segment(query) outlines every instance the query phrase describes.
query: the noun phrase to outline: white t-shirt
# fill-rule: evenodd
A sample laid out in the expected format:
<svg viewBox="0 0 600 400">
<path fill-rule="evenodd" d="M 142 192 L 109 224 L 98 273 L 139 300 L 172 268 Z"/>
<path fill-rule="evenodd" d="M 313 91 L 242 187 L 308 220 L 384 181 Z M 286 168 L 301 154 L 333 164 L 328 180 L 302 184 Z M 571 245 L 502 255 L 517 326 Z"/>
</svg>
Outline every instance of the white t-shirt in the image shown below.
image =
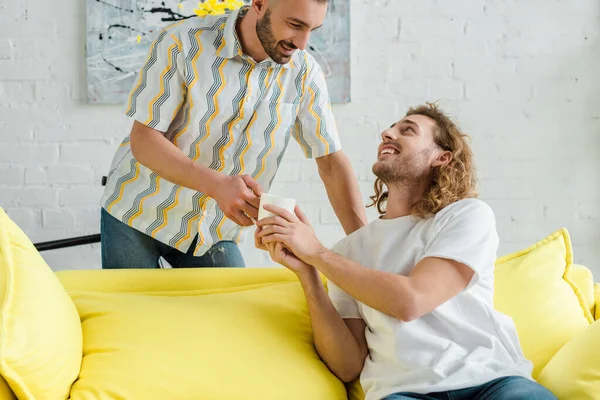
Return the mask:
<svg viewBox="0 0 600 400">
<path fill-rule="evenodd" d="M 524 357 L 513 320 L 493 308 L 493 283 L 494 265 L 499 241 L 493 212 L 488 205 L 478 199 L 466 199 L 447 206 L 433 217 L 426 219 L 416 219 L 410 216 L 387 220 L 378 219 L 343 239 L 333 247 L 333 251 L 366 267 L 391 273 L 406 275 L 425 257 L 437 257 L 458 261 L 473 269 L 475 274 L 466 289 L 431 312 L 413 321 L 404 322 L 374 309 L 356 300 L 329 281 L 329 296 L 342 318 L 362 318 L 366 324 L 365 334 L 369 350 L 360 378 L 367 400 L 379 400 L 392 393 L 403 392 L 426 393 L 454 390 L 479 385 L 499 377 L 515 375 L 531 379 L 532 363 Z"/>
</svg>

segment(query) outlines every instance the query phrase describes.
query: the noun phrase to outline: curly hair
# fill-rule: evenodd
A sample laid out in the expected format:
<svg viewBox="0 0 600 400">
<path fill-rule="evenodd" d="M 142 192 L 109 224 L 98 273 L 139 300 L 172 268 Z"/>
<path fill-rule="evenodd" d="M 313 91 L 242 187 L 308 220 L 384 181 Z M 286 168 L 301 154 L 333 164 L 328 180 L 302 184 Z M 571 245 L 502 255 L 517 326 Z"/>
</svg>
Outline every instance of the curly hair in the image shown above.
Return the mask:
<svg viewBox="0 0 600 400">
<path fill-rule="evenodd" d="M 476 189 L 477 182 L 472 150 L 468 142 L 469 137 L 443 112 L 433 102 L 409 108 L 407 115 L 422 115 L 430 118 L 435 121 L 436 125 L 434 132 L 434 141 L 441 149 L 452 152 L 452 156 L 449 163 L 433 169 L 430 184 L 423 196 L 420 200 L 413 204 L 411 211 L 411 215 L 422 218 L 434 215 L 448 205 L 466 198 L 474 198 L 478 196 Z M 366 207 L 376 206 L 379 214 L 385 214 L 388 194 L 384 187 L 385 185 L 381 179 L 377 178 L 374 185 L 375 195 L 370 196 L 372 203 Z"/>
</svg>

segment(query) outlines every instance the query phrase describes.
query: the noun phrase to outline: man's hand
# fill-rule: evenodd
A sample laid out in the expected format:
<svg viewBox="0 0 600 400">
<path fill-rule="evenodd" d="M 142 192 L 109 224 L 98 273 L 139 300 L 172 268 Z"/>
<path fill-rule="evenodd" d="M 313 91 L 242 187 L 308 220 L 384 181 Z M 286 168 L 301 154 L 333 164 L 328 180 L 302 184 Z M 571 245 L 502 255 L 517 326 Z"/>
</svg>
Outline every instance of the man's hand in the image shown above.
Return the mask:
<svg viewBox="0 0 600 400">
<path fill-rule="evenodd" d="M 242 226 L 251 226 L 258 217 L 258 209 L 262 192 L 260 185 L 249 175 L 244 175 L 240 176 L 225 176 L 215 189 L 213 197 L 227 218 Z"/>
<path fill-rule="evenodd" d="M 277 215 L 265 218 L 257 222 L 257 226 L 262 229 L 256 234 L 262 239 L 262 243 L 268 245 L 272 243 L 282 243 L 284 248 L 288 249 L 299 259 L 308 264 L 310 257 L 314 256 L 324 248 L 316 237 L 312 228 L 307 218 L 297 206 L 295 209 L 295 216 L 284 209 L 273 205 L 264 205 L 265 210 L 269 211 Z"/>
<path fill-rule="evenodd" d="M 260 233 L 261 232 L 263 228 L 257 226 L 254 235 L 255 247 L 261 250 L 269 252 L 270 250 L 269 246 L 265 245 L 262 240 L 262 236 L 261 238 Z M 272 247 L 275 244 L 271 244 Z"/>
<path fill-rule="evenodd" d="M 268 250 L 270 255 L 273 260 L 289 269 L 302 279 L 310 274 L 315 274 L 317 273 L 315 269 L 298 258 L 288 250 L 283 247 L 282 243 L 275 242 L 267 245 Z"/>
</svg>

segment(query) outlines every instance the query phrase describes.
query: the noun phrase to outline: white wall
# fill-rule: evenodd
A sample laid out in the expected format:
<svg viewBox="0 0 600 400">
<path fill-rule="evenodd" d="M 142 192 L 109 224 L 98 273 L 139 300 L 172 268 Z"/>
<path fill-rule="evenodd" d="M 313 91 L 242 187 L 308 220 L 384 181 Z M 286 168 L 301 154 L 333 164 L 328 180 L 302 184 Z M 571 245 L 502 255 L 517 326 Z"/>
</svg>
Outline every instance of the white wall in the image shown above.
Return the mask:
<svg viewBox="0 0 600 400">
<path fill-rule="evenodd" d="M 481 179 L 481 196 L 495 209 L 501 241 L 500 255 L 525 247 L 563 226 L 571 232 L 576 261 L 590 266 L 600 278 L 600 41 L 600 2 L 596 0 L 471 0 L 467 1 L 401 0 L 352 0 L 352 103 L 334 106 L 345 147 L 358 173 L 365 201 L 371 192 L 373 178 L 371 172 L 380 130 L 401 117 L 409 105 L 441 98 L 443 106 L 456 116 L 472 137 Z M 117 107 L 85 105 L 85 1 L 63 0 L 0 1 L 0 204 L 35 242 L 98 232 L 100 177 L 105 174 L 117 144 L 131 127 Z M 297 197 L 313 222 L 321 239 L 330 245 L 343 234 L 330 207 L 313 162 L 304 160 L 296 145 L 287 156 L 272 192 Z M 100 263 L 99 245 L 43 253 L 53 269 L 98 268 Z M 253 249 L 250 241 L 242 247 L 249 265 L 269 265 L 262 253 Z"/>
</svg>

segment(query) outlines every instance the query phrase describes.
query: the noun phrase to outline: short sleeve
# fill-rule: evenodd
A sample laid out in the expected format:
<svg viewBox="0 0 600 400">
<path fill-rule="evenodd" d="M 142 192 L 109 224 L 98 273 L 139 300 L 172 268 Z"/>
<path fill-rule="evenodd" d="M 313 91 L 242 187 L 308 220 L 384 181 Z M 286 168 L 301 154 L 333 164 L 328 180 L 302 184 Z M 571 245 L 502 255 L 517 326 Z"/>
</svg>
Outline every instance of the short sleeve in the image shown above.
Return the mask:
<svg viewBox="0 0 600 400">
<path fill-rule="evenodd" d="M 147 126 L 162 132 L 166 132 L 183 103 L 185 92 L 185 66 L 182 45 L 177 35 L 164 29 L 150 47 L 148 57 L 141 69 L 129 94 L 124 113 Z"/>
<path fill-rule="evenodd" d="M 490 207 L 480 200 L 468 199 L 449 206 L 450 210 L 439 212 L 445 214 L 437 221 L 440 225 L 437 234 L 426 250 L 422 258 L 433 257 L 447 259 L 459 262 L 471 268 L 475 273 L 467 288 L 478 282 L 482 274 L 488 269 L 493 269 L 499 243 L 496 227 L 495 217 Z"/>
<path fill-rule="evenodd" d="M 362 318 L 358 308 L 358 305 L 355 299 L 336 285 L 330 280 L 327 281 L 328 294 L 332 303 L 342 318 Z M 345 256 L 344 252 L 339 250 L 343 248 L 342 243 L 338 242 L 331 250 L 342 256 Z"/>
<path fill-rule="evenodd" d="M 321 68 L 315 60 L 314 65 L 310 71 L 304 93 L 301 100 L 293 132 L 294 137 L 301 147 L 307 158 L 316 158 L 337 152 L 342 148 L 338 133 L 337 125 L 334 116 L 325 78 Z"/>
</svg>

